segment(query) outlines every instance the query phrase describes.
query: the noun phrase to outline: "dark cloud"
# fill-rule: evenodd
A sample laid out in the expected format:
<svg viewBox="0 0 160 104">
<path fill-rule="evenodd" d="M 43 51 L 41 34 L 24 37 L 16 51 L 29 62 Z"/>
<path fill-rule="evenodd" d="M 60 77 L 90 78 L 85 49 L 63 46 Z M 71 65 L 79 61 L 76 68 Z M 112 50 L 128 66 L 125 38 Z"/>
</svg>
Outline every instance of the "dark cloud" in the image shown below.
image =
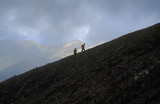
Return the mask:
<svg viewBox="0 0 160 104">
<path fill-rule="evenodd" d="M 34 40 L 46 44 L 55 45 L 62 44 L 66 42 L 74 39 L 78 39 L 87 43 L 91 46 L 91 45 L 95 45 L 118 37 L 122 35 L 154 24 L 159 22 L 160 13 L 159 8 L 160 1 L 156 0 L 152 1 L 153 0 L 119 0 L 121 1 L 113 0 L 68 0 L 9 0 L 4 0 L 0 2 L 0 40 L 6 39 L 29 40 Z"/>
</svg>

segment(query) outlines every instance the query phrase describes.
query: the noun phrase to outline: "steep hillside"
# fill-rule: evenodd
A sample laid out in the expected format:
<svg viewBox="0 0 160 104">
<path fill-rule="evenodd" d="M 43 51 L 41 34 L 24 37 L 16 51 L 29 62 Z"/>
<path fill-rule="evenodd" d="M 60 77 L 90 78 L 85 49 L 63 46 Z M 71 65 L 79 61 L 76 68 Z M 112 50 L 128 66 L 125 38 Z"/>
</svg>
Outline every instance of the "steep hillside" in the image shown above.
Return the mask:
<svg viewBox="0 0 160 104">
<path fill-rule="evenodd" d="M 25 73 L 0 83 L 0 104 L 151 104 L 155 104 L 160 103 L 160 24 L 153 25 L 154 26 L 125 35 L 119 38 L 93 48 L 81 53 L 79 53 L 75 56 L 70 56 L 53 63 L 50 63 L 44 66 L 37 68 Z"/>
</svg>

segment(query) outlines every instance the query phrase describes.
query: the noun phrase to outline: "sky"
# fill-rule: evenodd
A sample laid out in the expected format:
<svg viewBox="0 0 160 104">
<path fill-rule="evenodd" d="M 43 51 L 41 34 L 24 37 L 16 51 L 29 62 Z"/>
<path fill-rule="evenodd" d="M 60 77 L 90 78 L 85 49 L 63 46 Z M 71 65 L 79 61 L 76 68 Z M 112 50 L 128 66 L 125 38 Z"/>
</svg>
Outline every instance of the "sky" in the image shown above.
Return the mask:
<svg viewBox="0 0 160 104">
<path fill-rule="evenodd" d="M 155 24 L 159 22 L 160 12 L 159 0 L 99 0 L 0 0 L 0 40 L 4 40 L 8 39 L 15 40 L 32 40 L 38 43 L 53 46 L 61 45 L 65 43 L 76 39 L 86 43 L 90 46 L 98 45 L 100 43 L 109 41 L 123 35 Z"/>
<path fill-rule="evenodd" d="M 29 60 L 38 65 L 47 62 L 55 61 L 62 58 L 67 56 L 73 54 L 74 48 L 80 48 L 81 43 L 86 43 L 86 49 L 114 39 L 131 32 L 142 29 L 160 22 L 160 0 L 0 0 L 0 71 L 6 68 L 19 63 L 24 62 L 24 60 Z M 39 62 L 43 60 L 45 62 Z"/>
</svg>

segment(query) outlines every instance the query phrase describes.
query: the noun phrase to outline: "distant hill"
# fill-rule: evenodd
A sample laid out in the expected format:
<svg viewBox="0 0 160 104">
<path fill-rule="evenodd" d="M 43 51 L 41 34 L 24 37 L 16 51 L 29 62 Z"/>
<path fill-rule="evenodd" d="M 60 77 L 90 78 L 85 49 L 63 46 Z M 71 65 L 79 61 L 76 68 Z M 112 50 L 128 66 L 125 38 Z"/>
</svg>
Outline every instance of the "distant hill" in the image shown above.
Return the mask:
<svg viewBox="0 0 160 104">
<path fill-rule="evenodd" d="M 25 72 L 34 67 L 36 67 L 34 63 L 28 60 L 25 60 L 21 62 L 10 66 L 10 67 L 5 68 L 4 70 L 0 71 L 0 82 L 4 80 L 19 74 L 21 74 Z"/>
<path fill-rule="evenodd" d="M 156 25 L 128 34 L 116 39 L 80 53 L 75 56 L 69 56 L 53 63 L 50 63 L 44 66 L 36 68 L 23 74 L 13 77 L 1 83 L 0 84 L 0 104 L 156 104 L 160 103 L 160 38 L 160 24 L 156 24 Z"/>
</svg>

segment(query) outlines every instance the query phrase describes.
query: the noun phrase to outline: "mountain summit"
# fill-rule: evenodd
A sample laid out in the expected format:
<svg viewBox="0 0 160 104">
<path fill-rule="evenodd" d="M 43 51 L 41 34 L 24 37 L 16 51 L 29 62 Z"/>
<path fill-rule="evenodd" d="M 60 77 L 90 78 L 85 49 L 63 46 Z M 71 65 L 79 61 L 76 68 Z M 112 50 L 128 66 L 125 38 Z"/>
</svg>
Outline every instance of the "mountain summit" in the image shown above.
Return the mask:
<svg viewBox="0 0 160 104">
<path fill-rule="evenodd" d="M 0 84 L 0 104 L 151 104 L 160 103 L 160 24 L 156 24 L 156 25 L 125 35 L 119 38 L 87 50 L 84 52 L 78 53 L 76 56 L 72 55 L 60 60 L 53 63 L 50 63 L 44 66 L 36 68 L 23 74 L 13 77 L 1 83 Z"/>
</svg>

